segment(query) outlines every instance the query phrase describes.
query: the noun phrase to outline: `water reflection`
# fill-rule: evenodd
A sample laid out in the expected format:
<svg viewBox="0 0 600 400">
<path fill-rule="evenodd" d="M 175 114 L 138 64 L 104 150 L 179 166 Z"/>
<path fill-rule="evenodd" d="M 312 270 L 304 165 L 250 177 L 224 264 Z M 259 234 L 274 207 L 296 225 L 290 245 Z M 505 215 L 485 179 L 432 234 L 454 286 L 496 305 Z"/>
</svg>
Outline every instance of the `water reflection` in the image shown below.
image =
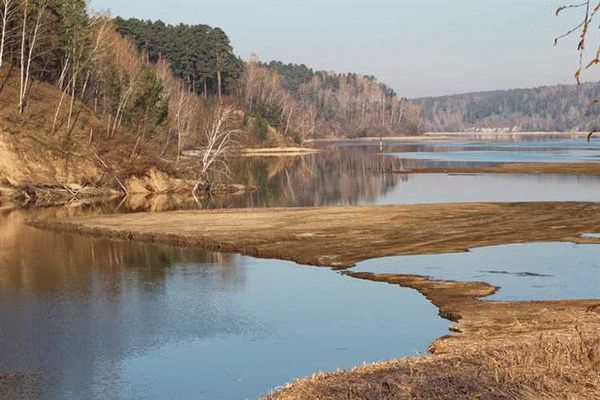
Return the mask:
<svg viewBox="0 0 600 400">
<path fill-rule="evenodd" d="M 120 211 L 159 211 L 183 208 L 310 206 L 349 204 L 387 204 L 462 201 L 597 200 L 600 181 L 592 177 L 508 175 L 416 175 L 395 173 L 412 168 L 418 161 L 385 156 L 374 146 L 333 147 L 320 154 L 283 158 L 246 158 L 233 165 L 234 181 L 258 186 L 260 191 L 243 196 L 206 198 L 199 206 L 189 197 L 148 196 L 130 197 L 123 202 L 75 208 L 0 211 L 0 398 L 15 398 L 7 390 L 25 382 L 26 398 L 61 399 L 128 398 L 229 399 L 254 398 L 274 386 L 319 370 L 329 370 L 423 351 L 430 342 L 447 331 L 448 323 L 437 316 L 437 310 L 415 291 L 341 276 L 325 269 L 299 267 L 291 263 L 155 245 L 110 241 L 39 231 L 23 225 L 30 218 Z M 596 297 L 596 247 L 549 247 L 497 248 L 465 255 L 441 255 L 429 266 L 450 268 L 435 270 L 418 261 L 405 263 L 406 258 L 384 260 L 383 272 L 400 272 L 403 265 L 408 273 L 489 281 L 503 286 L 498 298 L 578 297 L 573 291 Z M 475 148 L 480 144 L 407 144 L 387 146 L 384 153 Z M 530 262 L 541 254 L 550 255 L 541 262 Z"/>
<path fill-rule="evenodd" d="M 438 318 L 436 308 L 415 291 L 349 278 L 325 269 L 301 267 L 292 263 L 164 246 L 104 240 L 41 231 L 26 227 L 23 223 L 28 218 L 61 214 L 75 214 L 102 210 L 61 209 L 3 212 L 0 217 L 0 398 L 14 399 L 17 384 L 29 394 L 22 398 L 45 399 L 93 399 L 116 398 L 165 399 L 175 395 L 179 399 L 233 399 L 255 398 L 277 385 L 318 370 L 330 370 L 424 351 L 430 342 L 447 331 L 448 322 Z M 7 383 L 4 373 L 19 377 Z"/>
<path fill-rule="evenodd" d="M 402 169 L 400 161 L 381 155 L 369 148 L 356 148 L 330 150 L 323 153 L 299 157 L 267 158 L 246 158 L 233 165 L 234 179 L 261 188 L 258 192 L 241 199 L 236 205 L 253 207 L 274 206 L 317 206 L 337 204 L 354 204 L 361 199 L 374 199 L 390 190 L 403 178 L 391 172 Z"/>
<path fill-rule="evenodd" d="M 259 187 L 257 192 L 236 196 L 204 198 L 198 206 L 191 197 L 155 196 L 134 196 L 126 199 L 120 211 L 162 211 L 174 209 L 201 208 L 277 207 L 433 203 L 496 201 L 598 201 L 600 197 L 600 178 L 595 176 L 512 174 L 421 174 L 397 173 L 420 167 L 422 162 L 432 163 L 426 160 L 410 160 L 392 157 L 387 154 L 416 146 L 424 151 L 438 145 L 420 143 L 413 145 L 407 144 L 391 146 L 383 150 L 385 154 L 379 152 L 377 146 L 336 146 L 321 153 L 296 157 L 268 157 L 246 158 L 235 160 L 232 168 L 234 181 Z M 470 166 L 468 162 L 458 166 Z M 442 161 L 439 165 L 449 164 Z"/>
</svg>

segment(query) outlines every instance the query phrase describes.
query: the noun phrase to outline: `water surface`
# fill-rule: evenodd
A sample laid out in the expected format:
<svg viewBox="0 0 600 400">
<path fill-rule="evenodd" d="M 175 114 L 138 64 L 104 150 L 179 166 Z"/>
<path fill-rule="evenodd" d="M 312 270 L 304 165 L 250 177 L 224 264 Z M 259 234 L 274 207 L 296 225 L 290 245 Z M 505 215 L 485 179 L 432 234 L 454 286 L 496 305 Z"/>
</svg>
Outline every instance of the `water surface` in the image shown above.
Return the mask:
<svg viewBox="0 0 600 400">
<path fill-rule="evenodd" d="M 24 226 L 22 221 L 33 216 L 31 212 L 13 211 L 0 214 L 0 251 L 0 374 L 20 375 L 35 399 L 166 399 L 253 399 L 273 388 L 296 378 L 321 370 L 328 371 L 386 359 L 423 353 L 434 339 L 446 333 L 450 322 L 440 318 L 435 307 L 414 290 L 354 279 L 324 268 L 302 266 L 289 262 L 147 244 L 114 241 L 40 231 Z"/>
<path fill-rule="evenodd" d="M 279 261 L 164 246 L 110 241 L 34 230 L 25 226 L 23 220 L 40 216 L 198 208 L 192 200 L 162 196 L 132 196 L 123 202 L 95 207 L 52 210 L 0 211 L 0 375 L 9 373 L 25 383 L 31 399 L 167 399 L 252 399 L 285 382 L 321 370 L 329 370 L 423 352 L 433 339 L 447 333 L 449 322 L 437 317 L 437 310 L 417 292 L 396 286 L 354 279 L 328 270 Z M 484 154 L 487 163 L 523 157 L 594 157 L 600 146 L 584 147 L 581 140 L 553 140 L 548 141 L 498 142 L 454 141 L 389 144 L 380 152 L 378 146 L 357 143 L 328 146 L 323 153 L 298 157 L 243 158 L 232 165 L 234 181 L 259 186 L 259 192 L 237 197 L 215 197 L 202 200 L 201 208 L 442 203 L 472 201 L 599 201 L 600 178 L 579 176 L 510 174 L 424 175 L 400 173 L 427 161 L 402 158 L 399 154 L 437 155 L 438 161 L 464 157 L 458 165 L 467 165 Z M 465 253 L 385 258 L 361 263 L 356 270 L 421 274 L 443 279 L 483 280 L 503 287 L 492 299 L 542 299 L 598 297 L 598 246 L 548 243 L 481 248 Z"/>
<path fill-rule="evenodd" d="M 360 263 L 352 270 L 364 272 L 408 274 L 424 275 L 435 279 L 463 281 L 482 281 L 500 287 L 499 291 L 485 299 L 514 301 L 524 300 L 600 299 L 600 244 L 578 244 L 562 242 L 543 242 L 494 246 L 475 248 L 467 252 L 389 257 L 369 260 Z"/>
</svg>

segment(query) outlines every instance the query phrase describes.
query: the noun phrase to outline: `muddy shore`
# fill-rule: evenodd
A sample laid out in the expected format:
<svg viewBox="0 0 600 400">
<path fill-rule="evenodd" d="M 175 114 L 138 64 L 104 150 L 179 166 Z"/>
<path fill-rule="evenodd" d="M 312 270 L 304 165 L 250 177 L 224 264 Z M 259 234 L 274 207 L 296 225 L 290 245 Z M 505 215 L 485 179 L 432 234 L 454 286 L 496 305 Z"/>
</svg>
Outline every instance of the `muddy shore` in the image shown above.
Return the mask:
<svg viewBox="0 0 600 400">
<path fill-rule="evenodd" d="M 600 175 L 600 163 L 507 163 L 491 166 L 446 167 L 440 168 L 421 168 L 404 171 L 397 171 L 395 172 L 401 174 L 412 173 L 494 173 L 517 174 L 553 174 L 576 175 Z"/>
<path fill-rule="evenodd" d="M 424 398 L 441 399 L 470 398 L 489 399 L 520 398 L 592 398 L 600 393 L 600 347 L 600 300 L 504 302 L 483 300 L 498 289 L 484 282 L 460 282 L 432 280 L 420 276 L 360 273 L 349 270 L 344 273 L 355 278 L 387 283 L 416 289 L 438 307 L 440 315 L 454 322 L 450 334 L 435 341 L 430 348 L 432 354 L 427 356 L 368 365 L 349 371 L 321 374 L 295 382 L 270 395 L 268 399 L 391 399 Z M 163 242 L 241 253 L 261 257 L 286 259 L 308 264 L 346 268 L 364 259 L 394 255 L 459 251 L 478 246 L 535 241 L 566 241 L 600 243 L 599 239 L 582 239 L 580 234 L 596 232 L 600 229 L 600 203 L 488 203 L 368 207 L 304 208 L 253 210 L 190 211 L 144 214 L 95 216 L 30 222 L 35 227 L 123 239 Z"/>
<path fill-rule="evenodd" d="M 290 260 L 305 264 L 343 268 L 350 267 L 362 260 L 386 256 L 464 251 L 474 247 L 536 241 L 570 241 L 584 243 L 599 243 L 600 239 L 585 239 L 578 237 L 585 233 L 594 233 L 600 229 L 600 203 L 543 202 L 539 203 L 479 203 L 353 207 L 244 209 L 93 216 L 60 220 L 32 221 L 32 225 L 41 228 L 113 237 L 201 247 L 218 251 L 237 252 L 252 256 Z"/>
</svg>

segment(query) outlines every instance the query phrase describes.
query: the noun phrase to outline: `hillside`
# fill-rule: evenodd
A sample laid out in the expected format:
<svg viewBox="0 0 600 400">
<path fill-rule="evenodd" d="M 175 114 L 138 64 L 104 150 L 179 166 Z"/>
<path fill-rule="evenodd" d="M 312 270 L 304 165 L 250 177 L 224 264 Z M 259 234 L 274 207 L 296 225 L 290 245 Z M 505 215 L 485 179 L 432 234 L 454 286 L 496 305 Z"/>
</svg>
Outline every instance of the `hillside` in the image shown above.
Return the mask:
<svg viewBox="0 0 600 400">
<path fill-rule="evenodd" d="M 233 149 L 233 136 L 243 136 L 241 111 L 232 102 L 202 99 L 191 91 L 183 81 L 172 74 L 169 64 L 162 60 L 153 63 L 117 32 L 112 21 L 106 18 L 87 16 L 84 1 L 65 8 L 64 2 L 41 2 L 33 15 L 27 3 L 13 11 L 13 15 L 21 15 L 32 31 L 10 31 L 0 71 L 0 197 L 28 202 L 43 200 L 49 203 L 100 195 L 183 191 L 188 192 L 222 190 L 223 186 L 218 179 L 224 160 L 224 151 Z M 181 156 L 186 149 L 204 149 L 208 157 L 192 159 Z M 42 36 L 36 36 L 36 26 L 43 24 L 48 27 Z M 68 19 L 79 21 L 74 25 L 61 25 Z"/>
<path fill-rule="evenodd" d="M 205 25 L 171 25 L 158 21 L 116 18 L 114 22 L 119 32 L 132 41 L 140 52 L 146 54 L 149 61 L 155 63 L 165 59 L 170 65 L 173 73 L 203 98 L 214 96 L 227 96 L 247 112 L 245 128 L 249 135 L 245 138 L 248 144 L 272 145 L 274 141 L 269 139 L 276 131 L 287 142 L 299 143 L 304 139 L 335 136 L 340 137 L 414 133 L 418 131 L 419 119 L 418 108 L 408 100 L 400 97 L 389 87 L 372 76 L 326 71 L 316 71 L 304 65 L 286 64 L 279 62 L 262 63 L 255 56 L 246 64 L 236 56 L 225 32 L 218 28 Z"/>
<path fill-rule="evenodd" d="M 49 186 L 81 183 L 97 179 L 100 174 L 96 165 L 87 154 L 85 145 L 90 141 L 90 130 L 100 129 L 101 123 L 97 115 L 78 101 L 74 104 L 77 110 L 77 121 L 70 132 L 70 140 L 66 141 L 64 136 L 51 133 L 56 106 L 60 100 L 62 92 L 52 84 L 36 81 L 32 82 L 32 91 L 29 97 L 26 114 L 20 115 L 17 109 L 18 90 L 19 90 L 18 72 L 9 66 L 0 68 L 0 149 L 0 186 L 23 186 L 34 184 Z M 59 114 L 59 126 L 66 121 L 66 109 Z"/>
<path fill-rule="evenodd" d="M 588 107 L 594 99 L 600 99 L 600 83 L 585 83 L 581 85 L 563 85 L 539 87 L 530 89 L 518 89 L 471 93 L 438 97 L 421 98 L 413 100 L 421 109 L 423 120 L 422 128 L 427 131 L 464 131 L 485 129 L 519 131 L 586 131 L 600 128 L 600 107 L 596 105 Z"/>
</svg>

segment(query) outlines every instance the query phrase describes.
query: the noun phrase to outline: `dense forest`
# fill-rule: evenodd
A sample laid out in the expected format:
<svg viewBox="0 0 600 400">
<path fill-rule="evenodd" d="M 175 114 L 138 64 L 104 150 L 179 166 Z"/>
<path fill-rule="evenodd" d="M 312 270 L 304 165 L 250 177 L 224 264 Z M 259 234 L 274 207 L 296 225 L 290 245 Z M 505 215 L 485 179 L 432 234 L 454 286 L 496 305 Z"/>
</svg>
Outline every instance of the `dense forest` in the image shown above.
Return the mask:
<svg viewBox="0 0 600 400">
<path fill-rule="evenodd" d="M 590 106 L 595 99 L 600 99 L 600 83 L 584 83 L 580 85 L 562 85 L 541 87 L 530 89 L 518 89 L 473 93 L 439 97 L 424 98 L 413 100 L 420 108 L 423 119 L 422 129 L 432 131 L 463 131 L 487 129 L 517 131 L 586 131 L 600 128 L 600 108 L 596 105 Z"/>
<path fill-rule="evenodd" d="M 197 93 L 205 97 L 210 94 L 221 96 L 223 90 L 233 87 L 243 72 L 244 66 L 243 62 L 234 55 L 229 39 L 223 30 L 205 25 L 190 25 L 180 24 L 175 26 L 166 24 L 161 21 L 144 21 L 136 19 L 124 19 L 117 17 L 114 21 L 119 33 L 132 40 L 138 49 L 146 54 L 150 62 L 156 63 L 163 58 L 169 61 L 174 74 L 182 80 Z"/>
<path fill-rule="evenodd" d="M 219 28 L 205 25 L 176 25 L 90 14 L 85 0 L 1 0 L 0 5 L 0 132 L 3 141 L 19 142 L 20 151 L 51 154 L 56 171 L 91 161 L 100 172 L 99 179 L 117 184 L 123 192 L 128 192 L 127 179 L 147 173 L 152 168 L 195 180 L 198 187 L 227 172 L 227 155 L 240 146 L 283 146 L 302 143 L 303 139 L 328 136 L 346 137 L 351 136 L 415 133 L 420 123 L 419 109 L 373 77 L 313 70 L 303 65 L 259 62 L 257 58 L 244 62 L 237 57 L 225 32 Z M 66 172 L 51 178 L 59 182 L 75 179 L 73 174 Z M 185 155 L 192 150 L 201 156 L 192 161 Z M 83 171 L 76 179 L 90 181 Z M 39 161 L 39 171 L 43 173 L 46 161 Z M 7 131 L 21 134 L 7 136 Z"/>
<path fill-rule="evenodd" d="M 255 132 L 254 139 L 261 144 L 267 141 L 270 131 L 278 131 L 287 141 L 299 142 L 303 139 L 326 135 L 339 136 L 361 136 L 368 135 L 413 133 L 417 131 L 419 122 L 418 109 L 406 99 L 401 99 L 387 86 L 377 81 L 374 77 L 312 70 L 304 65 L 286 64 L 279 62 L 262 63 L 255 57 L 245 64 L 235 56 L 226 34 L 220 29 L 202 25 L 169 25 L 160 21 L 156 22 L 116 18 L 115 23 L 119 32 L 134 42 L 138 50 L 146 53 L 149 61 L 155 63 L 162 59 L 168 61 L 174 74 L 181 79 L 199 95 L 206 96 L 224 93 L 234 99 L 241 100 L 239 106 L 249 113 L 243 122 Z"/>
</svg>

